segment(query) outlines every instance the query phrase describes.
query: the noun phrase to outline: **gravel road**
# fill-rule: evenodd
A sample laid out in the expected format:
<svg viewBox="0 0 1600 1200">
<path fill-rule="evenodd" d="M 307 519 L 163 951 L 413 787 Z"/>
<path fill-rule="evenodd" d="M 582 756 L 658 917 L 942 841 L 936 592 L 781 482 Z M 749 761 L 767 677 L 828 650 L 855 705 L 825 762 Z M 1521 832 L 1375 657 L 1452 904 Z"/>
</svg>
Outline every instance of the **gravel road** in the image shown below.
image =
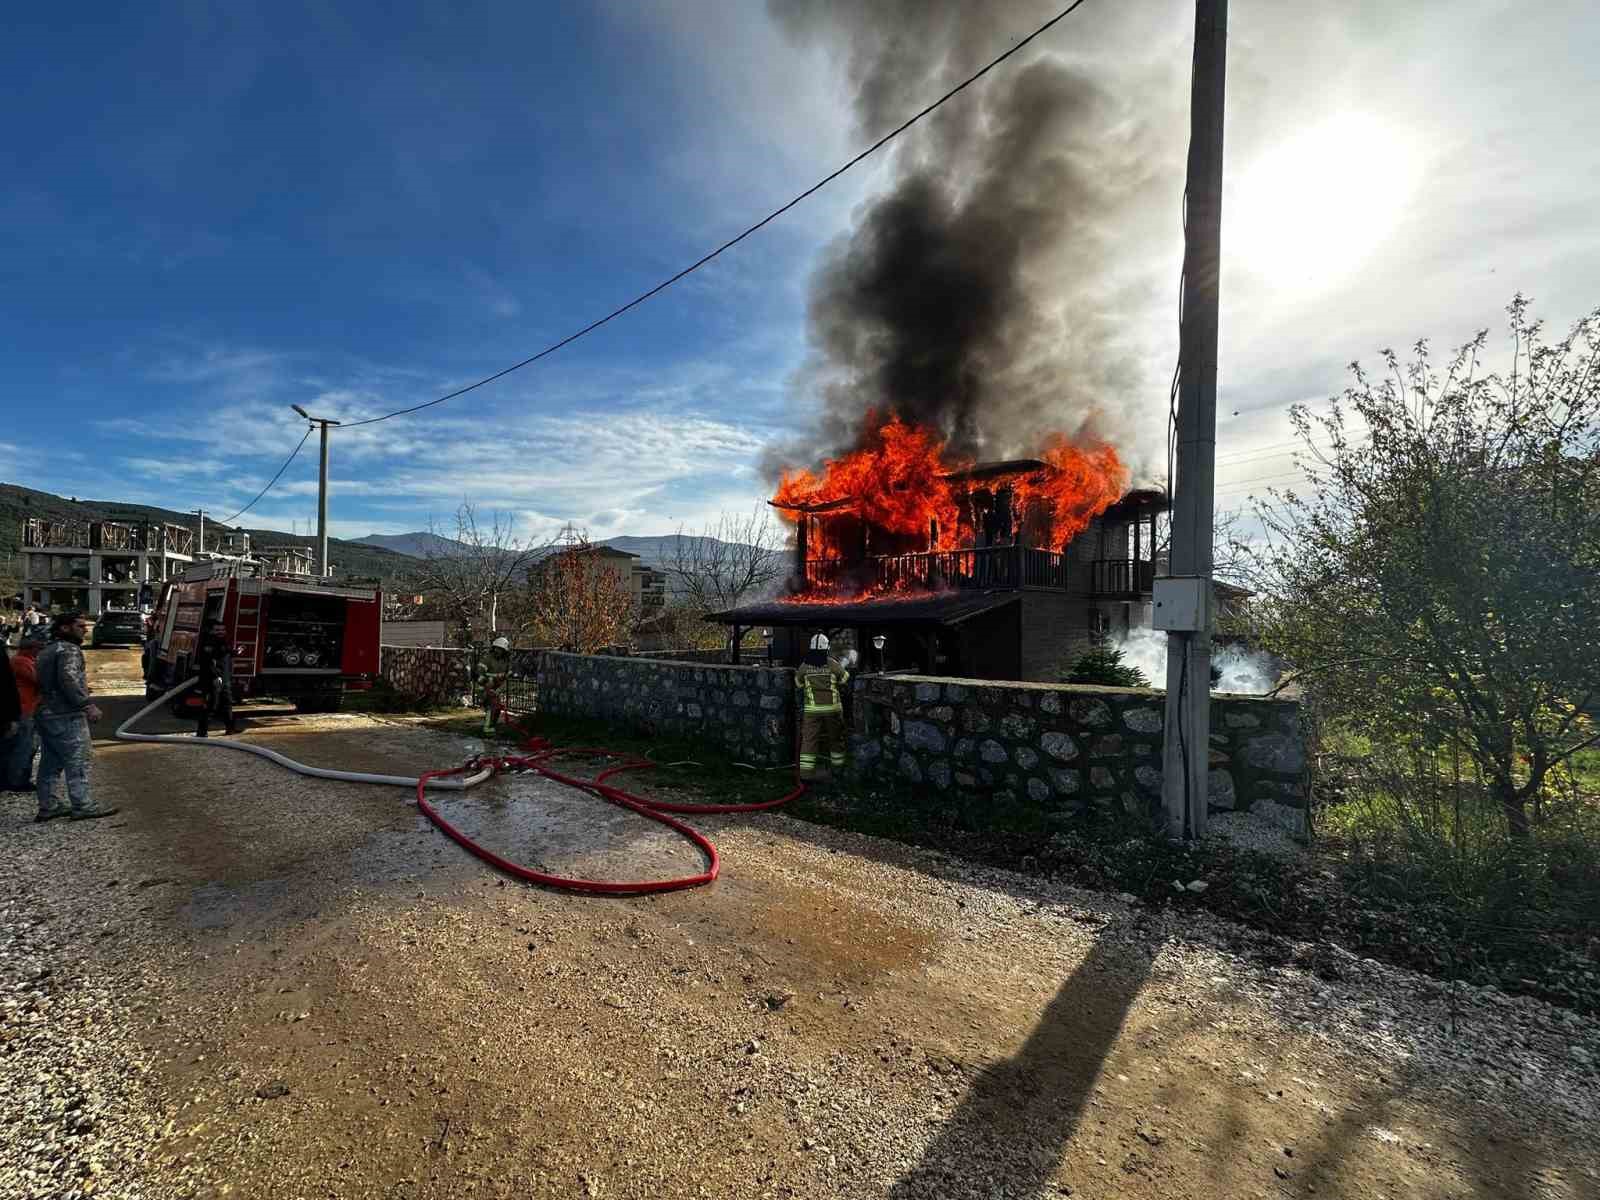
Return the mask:
<svg viewBox="0 0 1600 1200">
<path fill-rule="evenodd" d="M 1461 989 L 1325 949 L 1318 973 L 1263 965 L 1267 940 L 1196 912 L 1149 912 L 1133 904 L 768 814 L 701 822 L 724 854 L 723 877 L 710 888 L 646 900 L 594 900 L 543 892 L 498 878 L 430 828 L 400 791 L 313 781 L 228 750 L 98 743 L 93 786 L 124 813 L 108 822 L 31 824 L 31 799 L 5 797 L 0 830 L 0 1197 L 966 1197 L 1599 1197 L 1600 1030 L 1539 1002 Z M 444 803 L 496 846 L 553 867 L 643 875 L 695 866 L 693 851 L 636 819 L 538 780 L 514 779 Z M 396 721 L 258 714 L 248 735 L 307 761 L 409 771 L 462 760 L 475 744 Z M 104 680 L 119 660 L 91 659 Z"/>
</svg>

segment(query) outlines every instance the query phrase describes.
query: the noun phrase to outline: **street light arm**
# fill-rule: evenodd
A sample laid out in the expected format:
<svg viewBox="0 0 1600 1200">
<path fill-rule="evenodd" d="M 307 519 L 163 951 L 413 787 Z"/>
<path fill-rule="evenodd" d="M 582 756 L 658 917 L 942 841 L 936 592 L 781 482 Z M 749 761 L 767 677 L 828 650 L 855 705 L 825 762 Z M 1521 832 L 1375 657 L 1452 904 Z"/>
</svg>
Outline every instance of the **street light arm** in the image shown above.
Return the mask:
<svg viewBox="0 0 1600 1200">
<path fill-rule="evenodd" d="M 304 408 L 297 404 L 291 404 L 291 408 L 298 414 L 311 423 L 326 426 L 338 426 L 342 422 L 329 418 L 322 418 L 311 415 Z"/>
</svg>

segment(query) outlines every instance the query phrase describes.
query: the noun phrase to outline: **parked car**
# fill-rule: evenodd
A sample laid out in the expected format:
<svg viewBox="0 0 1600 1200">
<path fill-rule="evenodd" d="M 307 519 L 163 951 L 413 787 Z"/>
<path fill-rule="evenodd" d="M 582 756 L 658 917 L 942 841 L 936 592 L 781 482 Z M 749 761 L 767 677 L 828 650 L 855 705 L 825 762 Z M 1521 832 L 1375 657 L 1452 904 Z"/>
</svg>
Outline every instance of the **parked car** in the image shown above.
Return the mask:
<svg viewBox="0 0 1600 1200">
<path fill-rule="evenodd" d="M 145 625 L 143 616 L 136 610 L 112 610 L 103 613 L 94 623 L 91 638 L 91 647 L 112 646 L 132 646 L 143 645 Z"/>
</svg>

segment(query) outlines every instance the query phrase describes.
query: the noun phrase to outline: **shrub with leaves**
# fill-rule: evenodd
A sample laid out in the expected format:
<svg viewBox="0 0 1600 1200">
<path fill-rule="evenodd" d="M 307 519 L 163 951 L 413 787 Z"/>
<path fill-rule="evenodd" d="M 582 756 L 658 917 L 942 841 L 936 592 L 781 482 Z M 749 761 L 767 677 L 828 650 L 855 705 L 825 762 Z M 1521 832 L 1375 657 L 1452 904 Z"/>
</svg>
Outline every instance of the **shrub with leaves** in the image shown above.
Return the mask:
<svg viewBox="0 0 1600 1200">
<path fill-rule="evenodd" d="M 1559 342 L 1549 343 L 1520 295 L 1509 307 L 1512 344 L 1509 370 L 1485 372 L 1486 335 L 1481 333 L 1440 368 L 1420 341 L 1409 365 L 1387 350 L 1383 377 L 1353 366 L 1354 383 L 1319 416 L 1300 406 L 1293 411 L 1311 487 L 1308 495 L 1281 494 L 1259 512 L 1268 534 L 1259 575 L 1268 591 L 1265 643 L 1293 663 L 1307 692 L 1330 720 L 1416 764 L 1410 777 L 1459 768 L 1498 808 L 1505 836 L 1525 841 L 1553 800 L 1552 785 L 1583 750 L 1600 742 L 1593 715 L 1600 706 L 1600 359 L 1600 310 L 1583 319 Z"/>
<path fill-rule="evenodd" d="M 1122 687 L 1151 687 L 1150 681 L 1139 668 L 1125 662 L 1122 651 L 1117 647 L 1107 643 L 1098 646 L 1080 657 L 1065 676 L 1064 683 Z"/>
</svg>

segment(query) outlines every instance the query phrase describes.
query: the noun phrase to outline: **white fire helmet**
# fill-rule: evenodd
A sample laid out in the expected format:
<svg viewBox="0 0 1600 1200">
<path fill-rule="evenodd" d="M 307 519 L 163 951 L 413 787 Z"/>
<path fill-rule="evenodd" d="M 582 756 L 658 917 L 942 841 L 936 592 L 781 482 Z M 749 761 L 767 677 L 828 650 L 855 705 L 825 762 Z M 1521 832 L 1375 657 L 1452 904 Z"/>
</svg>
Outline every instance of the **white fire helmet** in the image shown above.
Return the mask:
<svg viewBox="0 0 1600 1200">
<path fill-rule="evenodd" d="M 495 639 L 492 643 L 493 648 L 504 651 L 509 651 L 511 647 L 508 638 L 503 636 Z"/>
<path fill-rule="evenodd" d="M 830 645 L 828 637 L 824 634 L 819 633 L 811 638 L 810 643 L 810 649 L 814 651 L 827 651 Z"/>
</svg>

